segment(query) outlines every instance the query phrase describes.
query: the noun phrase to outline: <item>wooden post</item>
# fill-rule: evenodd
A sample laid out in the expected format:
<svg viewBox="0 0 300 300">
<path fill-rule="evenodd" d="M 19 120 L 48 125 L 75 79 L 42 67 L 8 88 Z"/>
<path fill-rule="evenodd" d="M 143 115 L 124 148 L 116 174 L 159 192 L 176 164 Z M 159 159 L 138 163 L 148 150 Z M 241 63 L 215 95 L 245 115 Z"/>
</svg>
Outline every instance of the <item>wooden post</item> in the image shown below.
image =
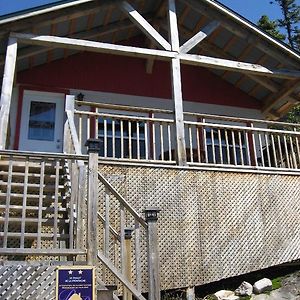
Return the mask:
<svg viewBox="0 0 300 300">
<path fill-rule="evenodd" d="M 125 252 L 125 260 L 124 262 L 125 276 L 130 283 L 132 283 L 132 274 L 131 255 L 131 242 L 133 229 L 129 228 L 125 228 Z M 132 293 L 126 288 L 124 288 L 124 300 L 132 300 Z"/>
<path fill-rule="evenodd" d="M 160 287 L 159 254 L 158 247 L 157 224 L 159 208 L 146 208 L 144 212 L 147 224 L 148 224 L 147 233 L 148 270 L 148 287 L 149 293 L 148 300 L 160 300 Z"/>
<path fill-rule="evenodd" d="M 3 79 L 1 96 L 0 107 L 0 150 L 5 148 L 8 129 L 9 115 L 11 102 L 15 71 L 17 54 L 17 39 L 13 37 L 9 37 L 7 49 L 6 54 L 5 65 Z"/>
<path fill-rule="evenodd" d="M 186 156 L 185 133 L 184 128 L 183 101 L 182 94 L 181 73 L 180 68 L 180 58 L 172 58 L 171 63 L 171 73 L 172 91 L 172 95 L 174 103 L 174 110 L 176 130 L 176 143 L 177 161 L 178 165 L 186 165 L 187 161 Z M 172 51 L 179 52 L 179 40 L 176 10 L 175 0 L 168 0 L 169 24 L 169 37 L 172 49 Z"/>
<path fill-rule="evenodd" d="M 89 160 L 88 163 L 88 193 L 87 198 L 88 202 L 87 207 L 87 263 L 90 265 L 95 265 L 97 260 L 97 248 L 98 244 L 97 233 L 97 213 L 98 209 L 97 205 L 98 199 L 98 158 L 100 147 L 100 141 L 96 139 L 88 139 L 85 145 L 88 147 Z"/>
</svg>

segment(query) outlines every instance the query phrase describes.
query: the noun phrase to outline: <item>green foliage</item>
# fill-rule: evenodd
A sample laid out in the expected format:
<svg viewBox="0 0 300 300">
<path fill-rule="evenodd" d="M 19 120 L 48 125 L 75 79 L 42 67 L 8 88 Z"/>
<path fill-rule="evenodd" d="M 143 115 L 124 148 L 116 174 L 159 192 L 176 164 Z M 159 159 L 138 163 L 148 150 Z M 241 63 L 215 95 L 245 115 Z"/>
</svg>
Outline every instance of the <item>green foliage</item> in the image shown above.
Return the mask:
<svg viewBox="0 0 300 300">
<path fill-rule="evenodd" d="M 280 40 L 284 41 L 286 37 L 284 36 L 286 35 L 281 34 L 278 28 L 278 25 L 276 21 L 274 21 L 270 20 L 268 16 L 264 15 L 259 19 L 259 20 L 257 24 L 263 30 L 279 40 Z"/>
<path fill-rule="evenodd" d="M 273 279 L 272 280 L 272 289 L 274 290 L 279 289 L 282 285 L 282 277 L 278 277 Z"/>
<path fill-rule="evenodd" d="M 291 123 L 300 123 L 300 105 L 296 105 L 298 106 L 295 106 L 292 110 L 288 112 L 284 119 L 284 121 Z"/>
<path fill-rule="evenodd" d="M 271 4 L 276 3 L 278 4 L 281 10 L 282 14 L 282 18 L 281 18 L 277 20 L 279 27 L 283 28 L 286 31 L 287 35 L 287 40 L 289 44 L 293 49 L 298 50 L 300 49 L 300 44 L 299 42 L 300 38 L 300 34 L 298 26 L 300 21 L 300 6 L 296 4 L 296 0 L 273 0 L 275 1 L 270 1 Z"/>
</svg>

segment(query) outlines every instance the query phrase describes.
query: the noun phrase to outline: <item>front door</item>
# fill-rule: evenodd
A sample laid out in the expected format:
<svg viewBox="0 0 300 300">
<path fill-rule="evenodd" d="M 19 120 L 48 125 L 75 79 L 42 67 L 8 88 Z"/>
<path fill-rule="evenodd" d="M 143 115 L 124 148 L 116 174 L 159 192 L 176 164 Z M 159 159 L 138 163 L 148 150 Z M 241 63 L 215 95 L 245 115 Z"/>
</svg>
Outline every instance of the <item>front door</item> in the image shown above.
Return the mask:
<svg viewBox="0 0 300 300">
<path fill-rule="evenodd" d="M 32 91 L 24 90 L 21 118 L 19 149 L 26 151 L 51 152 L 62 152 L 63 148 L 63 132 L 64 110 L 64 102 L 65 94 Z"/>
</svg>

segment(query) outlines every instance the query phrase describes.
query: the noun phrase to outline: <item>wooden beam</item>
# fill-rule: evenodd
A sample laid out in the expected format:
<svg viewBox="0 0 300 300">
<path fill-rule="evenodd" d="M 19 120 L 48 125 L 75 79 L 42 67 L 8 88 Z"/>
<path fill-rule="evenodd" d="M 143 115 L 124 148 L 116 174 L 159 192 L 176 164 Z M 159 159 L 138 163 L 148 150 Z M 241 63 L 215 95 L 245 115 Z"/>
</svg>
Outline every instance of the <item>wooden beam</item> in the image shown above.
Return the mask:
<svg viewBox="0 0 300 300">
<path fill-rule="evenodd" d="M 291 94 L 295 89 L 300 87 L 300 80 L 295 80 L 288 82 L 283 89 L 281 89 L 279 93 L 275 95 L 271 95 L 265 100 L 264 105 L 262 111 L 264 114 L 271 110 L 277 104 Z"/>
<path fill-rule="evenodd" d="M 212 21 L 196 34 L 182 45 L 180 48 L 180 52 L 183 53 L 187 53 L 191 50 L 198 44 L 202 41 L 209 35 L 218 27 L 220 23 L 217 21 Z"/>
<path fill-rule="evenodd" d="M 171 62 L 171 72 L 172 92 L 172 96 L 174 104 L 174 112 L 176 132 L 176 143 L 177 161 L 178 165 L 182 166 L 187 164 L 185 139 L 184 120 L 183 108 L 182 85 L 180 65 L 180 62 L 179 58 L 173 58 Z M 176 9 L 175 0 L 168 0 L 169 32 L 169 36 L 172 50 L 178 52 L 179 50 L 179 38 L 177 22 Z"/>
<path fill-rule="evenodd" d="M 254 74 L 262 76 L 266 76 L 271 77 L 287 79 L 300 78 L 300 71 L 288 70 L 275 70 L 269 69 L 260 65 L 229 60 L 198 55 L 186 54 L 180 54 L 176 57 L 180 58 L 183 63 L 191 65 L 203 66 L 204 67 L 216 69 L 227 70 L 248 74 Z"/>
<path fill-rule="evenodd" d="M 151 40 L 155 42 L 162 48 L 166 50 L 171 50 L 171 45 L 158 33 L 159 32 L 154 29 L 151 24 L 146 21 L 143 16 L 138 13 L 127 1 L 123 1 L 121 4 L 122 9 L 128 16 Z"/>
<path fill-rule="evenodd" d="M 17 38 L 10 36 L 8 40 L 4 72 L 3 80 L 2 85 L 0 105 L 0 150 L 4 150 L 6 146 L 6 142 L 8 127 L 10 108 L 12 95 L 14 79 L 16 65 L 17 51 Z"/>
<path fill-rule="evenodd" d="M 134 24 L 128 20 L 125 20 L 125 21 L 113 23 L 104 27 L 102 26 L 97 27 L 87 31 L 78 32 L 71 35 L 70 38 L 83 39 L 90 39 L 107 35 L 122 30 L 127 30 L 132 27 L 134 26 Z M 31 47 L 27 47 L 20 49 L 19 48 L 17 59 L 18 60 L 24 59 L 39 54 L 44 53 L 48 51 L 48 49 L 43 47 L 37 46 L 36 47 L 30 46 Z M 5 56 L 0 56 L 0 68 L 3 64 L 4 66 Z M 54 48 L 56 47 L 51 47 Z"/>
<path fill-rule="evenodd" d="M 62 48 L 78 50 L 83 51 L 87 51 L 120 55 L 135 57 L 140 57 L 144 58 L 151 57 L 158 58 L 161 60 L 169 60 L 174 57 L 176 53 L 169 51 L 148 49 L 144 48 L 129 46 L 118 45 L 106 43 L 90 41 L 78 39 L 67 38 L 63 37 L 45 36 L 36 36 L 31 34 L 15 33 L 10 34 L 21 42 L 26 44 L 33 45 Z"/>
</svg>

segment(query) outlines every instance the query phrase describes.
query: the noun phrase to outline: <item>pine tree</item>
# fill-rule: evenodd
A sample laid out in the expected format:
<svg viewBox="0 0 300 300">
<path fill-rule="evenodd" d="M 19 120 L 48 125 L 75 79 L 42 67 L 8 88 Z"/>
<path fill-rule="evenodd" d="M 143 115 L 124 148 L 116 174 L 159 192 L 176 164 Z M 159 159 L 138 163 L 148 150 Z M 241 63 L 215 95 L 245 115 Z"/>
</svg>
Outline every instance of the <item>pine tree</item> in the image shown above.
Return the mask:
<svg viewBox="0 0 300 300">
<path fill-rule="evenodd" d="M 270 2 L 270 3 L 274 3 L 274 1 L 278 4 L 281 10 L 283 17 L 284 18 L 278 19 L 278 25 L 283 28 L 284 28 L 287 34 L 287 39 L 290 46 L 294 49 L 298 50 L 299 48 L 299 31 L 298 27 L 300 19 L 300 6 L 296 4 L 296 0 L 275 0 Z"/>
<path fill-rule="evenodd" d="M 280 40 L 284 41 L 286 37 L 284 34 L 281 34 L 278 28 L 276 21 L 274 21 L 270 20 L 268 16 L 264 15 L 259 19 L 259 20 L 257 24 L 260 28 L 274 37 Z"/>
</svg>

